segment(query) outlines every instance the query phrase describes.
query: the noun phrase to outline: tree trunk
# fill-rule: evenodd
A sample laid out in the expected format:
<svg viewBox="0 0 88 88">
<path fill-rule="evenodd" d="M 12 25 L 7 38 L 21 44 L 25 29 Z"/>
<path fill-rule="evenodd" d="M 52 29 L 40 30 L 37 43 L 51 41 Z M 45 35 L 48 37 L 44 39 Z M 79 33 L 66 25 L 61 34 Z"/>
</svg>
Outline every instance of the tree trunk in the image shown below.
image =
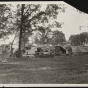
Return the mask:
<svg viewBox="0 0 88 88">
<path fill-rule="evenodd" d="M 11 44 L 11 55 L 13 55 L 13 48 L 12 48 L 14 41 L 17 36 L 16 36 L 18 31 L 17 31 L 13 40 Z"/>
<path fill-rule="evenodd" d="M 21 7 L 21 21 L 20 30 L 19 43 L 19 52 L 18 57 L 21 58 L 22 54 L 21 56 L 21 51 L 22 39 L 22 31 L 23 19 L 24 8 L 24 4 L 22 4 Z"/>
</svg>

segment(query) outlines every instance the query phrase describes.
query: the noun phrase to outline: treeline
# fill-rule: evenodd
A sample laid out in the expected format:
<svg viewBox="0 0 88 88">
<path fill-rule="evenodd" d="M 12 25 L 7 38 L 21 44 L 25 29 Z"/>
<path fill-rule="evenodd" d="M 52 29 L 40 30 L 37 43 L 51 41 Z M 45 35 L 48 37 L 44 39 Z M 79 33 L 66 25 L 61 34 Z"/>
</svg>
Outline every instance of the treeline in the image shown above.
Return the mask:
<svg viewBox="0 0 88 88">
<path fill-rule="evenodd" d="M 79 45 L 83 45 L 84 43 L 88 43 L 88 32 L 84 32 L 79 34 L 73 35 L 72 34 L 69 38 L 70 43 L 71 41 L 71 44 L 76 46 Z"/>
<path fill-rule="evenodd" d="M 47 32 L 43 32 L 43 31 L 37 33 L 35 37 L 35 43 L 38 44 L 52 44 L 53 45 L 64 44 L 64 42 L 66 42 L 65 34 L 61 31 L 58 30 L 52 31 L 49 29 L 44 30 Z"/>
</svg>

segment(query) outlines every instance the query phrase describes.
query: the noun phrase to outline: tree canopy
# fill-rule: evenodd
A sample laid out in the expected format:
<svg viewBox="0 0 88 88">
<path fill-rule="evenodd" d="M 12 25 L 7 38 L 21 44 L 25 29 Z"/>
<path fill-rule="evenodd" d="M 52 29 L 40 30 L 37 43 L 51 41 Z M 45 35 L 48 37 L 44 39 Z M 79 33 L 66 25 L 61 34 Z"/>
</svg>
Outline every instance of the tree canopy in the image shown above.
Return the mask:
<svg viewBox="0 0 88 88">
<path fill-rule="evenodd" d="M 49 39 L 48 35 L 51 30 L 49 29 L 55 26 L 56 27 L 61 27 L 61 24 L 60 23 L 55 21 L 54 23 L 50 24 L 49 22 L 52 20 L 56 19 L 59 12 L 64 12 L 65 10 L 65 8 L 63 7 L 61 7 L 57 4 L 23 4 L 23 13 L 22 12 L 21 4 L 13 5 L 14 4 L 9 5 L 5 4 L 2 4 L 0 7 L 1 14 L 0 18 L 1 18 L 0 32 L 1 30 L 0 38 L 5 37 L 6 39 L 6 36 L 11 35 L 9 34 L 15 35 L 15 36 L 11 44 L 13 44 L 13 43 L 16 38 L 16 36 L 19 40 L 19 36 L 21 25 L 21 21 L 22 19 L 22 40 L 20 40 L 24 42 L 24 46 L 25 44 L 25 43 L 29 41 L 28 37 L 29 37 L 34 33 L 32 32 L 37 30 L 41 32 L 40 37 L 41 35 L 41 40 L 40 38 L 42 45 L 46 39 L 47 42 L 45 43 L 49 43 Z M 14 11 L 10 8 L 15 7 L 15 10 Z M 23 17 L 21 18 L 21 15 L 23 14 Z M 45 8 L 42 8 L 43 7 Z"/>
<path fill-rule="evenodd" d="M 66 43 L 65 34 L 64 33 L 58 30 L 53 31 L 50 30 L 50 31 L 45 32 L 47 33 L 43 33 L 39 36 L 42 36 L 40 38 L 36 37 L 35 38 L 35 43 L 41 44 L 42 41 L 43 45 L 45 43 L 46 44 L 50 44 L 54 45 L 63 44 L 65 41 Z M 46 42 L 45 40 L 46 38 Z"/>
<path fill-rule="evenodd" d="M 70 40 L 72 44 L 75 45 L 83 45 L 83 44 L 88 42 L 88 33 L 86 32 L 85 32 L 75 35 L 71 35 L 69 38 L 69 42 Z"/>
<path fill-rule="evenodd" d="M 8 7 L 11 5 L 7 4 L 9 5 L 4 4 L 0 4 L 0 38 L 7 38 L 5 37 L 11 33 L 9 29 L 8 30 L 9 19 L 11 16 L 10 8 Z"/>
</svg>

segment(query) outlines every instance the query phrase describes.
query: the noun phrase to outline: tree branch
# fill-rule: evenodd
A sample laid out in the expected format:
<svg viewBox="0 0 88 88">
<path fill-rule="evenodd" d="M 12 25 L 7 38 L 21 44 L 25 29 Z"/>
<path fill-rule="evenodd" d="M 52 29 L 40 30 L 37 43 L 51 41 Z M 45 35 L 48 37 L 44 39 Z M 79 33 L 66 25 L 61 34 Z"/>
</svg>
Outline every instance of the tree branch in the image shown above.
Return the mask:
<svg viewBox="0 0 88 88">
<path fill-rule="evenodd" d="M 27 25 L 31 23 L 30 22 L 36 18 L 37 19 L 39 19 L 41 15 L 46 14 L 46 13 L 42 11 L 43 12 L 38 13 L 30 19 L 28 21 Z"/>
</svg>

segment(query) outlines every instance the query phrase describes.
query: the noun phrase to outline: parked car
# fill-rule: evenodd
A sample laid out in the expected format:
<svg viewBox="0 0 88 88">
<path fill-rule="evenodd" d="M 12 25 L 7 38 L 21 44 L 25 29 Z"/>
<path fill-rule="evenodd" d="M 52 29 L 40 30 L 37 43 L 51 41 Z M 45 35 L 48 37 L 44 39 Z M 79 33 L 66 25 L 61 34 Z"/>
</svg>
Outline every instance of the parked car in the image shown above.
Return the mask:
<svg viewBox="0 0 88 88">
<path fill-rule="evenodd" d="M 49 51 L 51 50 L 47 48 L 37 48 L 37 51 L 35 51 L 35 56 L 53 56 L 54 54 L 54 52 L 53 51 Z"/>
</svg>

